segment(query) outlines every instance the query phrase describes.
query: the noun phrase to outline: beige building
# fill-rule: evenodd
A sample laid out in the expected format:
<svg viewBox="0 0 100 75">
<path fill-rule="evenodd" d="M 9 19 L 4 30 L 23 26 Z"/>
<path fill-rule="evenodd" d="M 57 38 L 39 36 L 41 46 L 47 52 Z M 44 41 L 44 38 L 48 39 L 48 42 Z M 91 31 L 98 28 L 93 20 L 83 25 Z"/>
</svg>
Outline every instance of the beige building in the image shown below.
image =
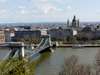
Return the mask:
<svg viewBox="0 0 100 75">
<path fill-rule="evenodd" d="M 4 43 L 5 41 L 5 35 L 4 30 L 0 30 L 0 43 Z"/>
</svg>

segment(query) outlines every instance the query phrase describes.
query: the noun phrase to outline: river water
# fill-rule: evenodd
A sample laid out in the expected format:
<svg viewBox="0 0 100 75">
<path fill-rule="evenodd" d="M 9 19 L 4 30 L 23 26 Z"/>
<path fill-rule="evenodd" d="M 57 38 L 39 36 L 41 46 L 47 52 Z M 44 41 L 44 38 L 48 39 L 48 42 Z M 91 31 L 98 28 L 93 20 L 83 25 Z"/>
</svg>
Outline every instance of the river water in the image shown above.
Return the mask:
<svg viewBox="0 0 100 75">
<path fill-rule="evenodd" d="M 83 64 L 87 64 L 92 65 L 95 63 L 95 59 L 96 55 L 98 52 L 98 50 L 100 50 L 99 48 L 79 48 L 75 49 L 71 48 L 56 48 L 54 53 L 47 53 L 41 54 L 39 58 L 38 59 L 38 63 L 39 63 L 36 68 L 35 75 L 58 75 L 59 71 L 61 70 L 64 63 L 64 60 L 69 57 L 73 55 L 77 55 L 79 59 L 79 62 Z"/>
<path fill-rule="evenodd" d="M 35 75 L 58 75 L 59 71 L 61 70 L 64 63 L 64 60 L 69 57 L 73 55 L 77 55 L 79 59 L 79 62 L 83 64 L 87 64 L 92 65 L 95 63 L 95 59 L 96 55 L 100 49 L 98 48 L 75 48 L 77 49 L 71 48 L 56 48 L 54 52 L 54 53 L 49 52 L 45 52 L 45 53 L 39 55 L 36 61 L 38 62 L 38 66 L 37 64 L 35 71 Z M 9 50 L 1 50 L 0 48 L 0 58 L 2 58 L 6 56 L 7 53 L 8 55 Z"/>
</svg>

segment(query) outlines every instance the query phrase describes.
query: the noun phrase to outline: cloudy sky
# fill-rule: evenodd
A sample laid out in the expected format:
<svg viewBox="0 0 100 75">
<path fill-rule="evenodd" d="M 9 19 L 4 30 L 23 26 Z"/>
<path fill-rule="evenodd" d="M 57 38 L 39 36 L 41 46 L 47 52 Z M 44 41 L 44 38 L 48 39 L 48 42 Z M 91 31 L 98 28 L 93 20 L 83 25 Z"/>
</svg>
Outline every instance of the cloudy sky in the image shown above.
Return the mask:
<svg viewBox="0 0 100 75">
<path fill-rule="evenodd" d="M 64 22 L 69 18 L 71 20 L 73 16 L 74 15 L 75 15 L 82 21 L 100 21 L 100 0 L 0 0 L 0 22 Z"/>
</svg>

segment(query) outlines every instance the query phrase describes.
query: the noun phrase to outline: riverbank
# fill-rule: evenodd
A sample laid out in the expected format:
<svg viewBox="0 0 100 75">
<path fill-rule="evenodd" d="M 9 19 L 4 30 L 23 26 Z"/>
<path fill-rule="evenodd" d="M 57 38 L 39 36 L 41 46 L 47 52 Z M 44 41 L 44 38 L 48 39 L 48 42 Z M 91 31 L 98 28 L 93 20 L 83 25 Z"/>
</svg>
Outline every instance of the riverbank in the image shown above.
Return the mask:
<svg viewBox="0 0 100 75">
<path fill-rule="evenodd" d="M 64 47 L 69 47 L 76 48 L 89 47 L 93 47 L 91 48 L 96 47 L 100 47 L 100 44 L 60 44 L 56 45 L 57 48 Z"/>
</svg>

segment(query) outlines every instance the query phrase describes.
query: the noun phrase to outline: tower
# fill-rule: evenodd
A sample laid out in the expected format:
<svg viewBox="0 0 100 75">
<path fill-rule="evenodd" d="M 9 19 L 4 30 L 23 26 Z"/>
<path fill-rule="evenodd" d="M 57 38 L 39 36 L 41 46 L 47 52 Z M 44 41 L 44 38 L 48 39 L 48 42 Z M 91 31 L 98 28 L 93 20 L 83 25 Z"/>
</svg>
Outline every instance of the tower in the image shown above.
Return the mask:
<svg viewBox="0 0 100 75">
<path fill-rule="evenodd" d="M 69 18 L 67 21 L 67 27 L 71 26 L 70 25 Z"/>
<path fill-rule="evenodd" d="M 80 27 L 80 23 L 78 18 L 77 23 L 77 27 Z"/>
<path fill-rule="evenodd" d="M 72 22 L 72 27 L 76 27 L 76 16 L 74 16 Z"/>
</svg>

